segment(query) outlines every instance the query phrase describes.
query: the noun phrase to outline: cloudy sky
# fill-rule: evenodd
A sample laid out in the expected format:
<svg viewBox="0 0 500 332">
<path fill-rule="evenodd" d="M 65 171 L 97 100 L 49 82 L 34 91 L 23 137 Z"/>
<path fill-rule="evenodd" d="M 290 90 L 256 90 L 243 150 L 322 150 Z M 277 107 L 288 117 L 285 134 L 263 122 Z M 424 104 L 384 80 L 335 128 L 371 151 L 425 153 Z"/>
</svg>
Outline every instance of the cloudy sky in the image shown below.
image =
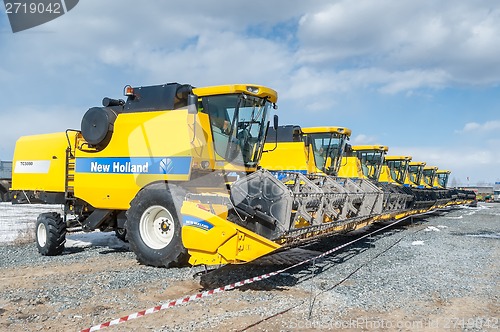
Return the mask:
<svg viewBox="0 0 500 332">
<path fill-rule="evenodd" d="M 345 1 L 297 0 L 212 1 L 202 0 L 180 1 L 82 0 L 73 10 L 53 21 L 13 35 L 5 11 L 0 12 L 0 160 L 12 160 L 15 141 L 21 135 L 63 131 L 67 128 L 79 128 L 82 116 L 88 108 L 99 105 L 104 96 L 120 98 L 125 84 L 146 85 L 170 82 L 188 83 L 197 86 L 237 83 L 255 83 L 269 86 L 278 91 L 280 123 L 307 126 L 329 125 L 349 127 L 353 132 L 351 144 L 381 144 L 389 146 L 389 154 L 406 155 L 452 171 L 452 180 L 459 185 L 500 181 L 500 8 L 498 1 L 368 0 Z"/>
</svg>

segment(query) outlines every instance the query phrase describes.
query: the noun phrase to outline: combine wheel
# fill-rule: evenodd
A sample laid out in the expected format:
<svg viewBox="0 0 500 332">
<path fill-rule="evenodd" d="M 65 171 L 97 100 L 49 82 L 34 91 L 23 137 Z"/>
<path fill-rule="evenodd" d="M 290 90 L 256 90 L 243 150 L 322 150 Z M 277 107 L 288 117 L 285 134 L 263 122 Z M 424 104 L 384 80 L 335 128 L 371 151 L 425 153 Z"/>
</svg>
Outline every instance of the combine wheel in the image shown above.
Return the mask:
<svg viewBox="0 0 500 332">
<path fill-rule="evenodd" d="M 127 237 L 127 233 L 126 229 L 122 228 L 117 228 L 115 231 L 115 233 L 116 237 L 125 242 L 128 242 Z"/>
<path fill-rule="evenodd" d="M 3 180 L 1 181 L 0 182 L 0 202 L 6 202 L 10 201 L 10 197 L 8 188 L 10 187 L 8 182 L 7 182 Z"/>
<path fill-rule="evenodd" d="M 183 265 L 187 262 L 187 252 L 182 243 L 181 234 L 181 219 L 180 210 L 185 193 L 177 187 L 169 184 L 155 184 L 145 188 L 139 192 L 131 203 L 131 207 L 127 212 L 127 230 L 128 238 L 131 248 L 135 253 L 139 262 L 147 265 L 169 267 Z"/>
<path fill-rule="evenodd" d="M 61 254 L 63 252 L 64 248 L 66 232 L 66 225 L 60 215 L 54 212 L 43 213 L 38 216 L 36 224 L 36 240 L 39 253 L 45 256 L 53 256 Z"/>
</svg>

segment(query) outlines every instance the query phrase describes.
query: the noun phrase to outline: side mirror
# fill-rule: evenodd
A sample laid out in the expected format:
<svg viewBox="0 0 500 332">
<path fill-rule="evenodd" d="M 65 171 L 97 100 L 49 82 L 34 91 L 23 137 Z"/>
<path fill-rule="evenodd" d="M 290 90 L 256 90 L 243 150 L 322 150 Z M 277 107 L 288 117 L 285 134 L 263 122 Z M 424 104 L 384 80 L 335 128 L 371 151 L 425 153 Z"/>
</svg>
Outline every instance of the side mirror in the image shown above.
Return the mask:
<svg viewBox="0 0 500 332">
<path fill-rule="evenodd" d="M 305 146 L 308 146 L 312 144 L 312 141 L 310 136 L 305 136 Z"/>
<path fill-rule="evenodd" d="M 274 140 L 275 145 L 273 149 L 269 150 L 265 150 L 262 152 L 270 152 L 275 151 L 278 145 L 278 115 L 274 115 L 273 120 L 273 127 L 275 135 Z M 268 136 L 268 131 L 270 123 L 270 121 L 268 121 L 267 123 L 266 136 L 266 140 Z"/>
<path fill-rule="evenodd" d="M 277 132 L 279 123 L 278 118 L 279 120 L 278 115 L 274 115 L 273 122 L 273 127 L 276 132 Z"/>
<path fill-rule="evenodd" d="M 198 96 L 193 94 L 189 94 L 187 98 L 188 115 L 189 114 L 197 114 L 198 112 Z"/>
<path fill-rule="evenodd" d="M 353 152 L 352 146 L 350 144 L 346 144 L 345 146 L 344 155 L 349 156 L 351 156 Z"/>
</svg>

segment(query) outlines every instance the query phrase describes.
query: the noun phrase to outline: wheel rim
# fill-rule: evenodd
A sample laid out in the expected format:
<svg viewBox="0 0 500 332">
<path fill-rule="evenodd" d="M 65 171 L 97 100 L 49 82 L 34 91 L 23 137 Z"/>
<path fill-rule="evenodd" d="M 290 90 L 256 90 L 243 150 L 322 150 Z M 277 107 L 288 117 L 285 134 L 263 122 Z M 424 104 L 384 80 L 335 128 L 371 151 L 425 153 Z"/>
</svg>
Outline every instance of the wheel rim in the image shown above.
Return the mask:
<svg viewBox="0 0 500 332">
<path fill-rule="evenodd" d="M 175 231 L 175 225 L 174 220 L 170 212 L 163 206 L 156 205 L 150 207 L 142 214 L 139 227 L 140 229 L 140 234 L 142 239 L 146 245 L 153 249 L 161 249 L 166 247 L 173 239 Z"/>
<path fill-rule="evenodd" d="M 44 247 L 46 245 L 47 239 L 46 227 L 45 224 L 41 223 L 38 225 L 37 232 L 37 240 L 40 247 Z"/>
</svg>

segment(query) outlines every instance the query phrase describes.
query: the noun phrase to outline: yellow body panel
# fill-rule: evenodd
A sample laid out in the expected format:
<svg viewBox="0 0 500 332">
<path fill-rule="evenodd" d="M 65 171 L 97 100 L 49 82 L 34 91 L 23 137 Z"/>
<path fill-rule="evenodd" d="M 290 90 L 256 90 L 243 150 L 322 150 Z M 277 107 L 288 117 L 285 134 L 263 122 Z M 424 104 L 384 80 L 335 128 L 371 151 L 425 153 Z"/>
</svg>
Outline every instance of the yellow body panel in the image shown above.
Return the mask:
<svg viewBox="0 0 500 332">
<path fill-rule="evenodd" d="M 279 248 L 279 245 L 265 238 L 231 222 L 227 221 L 225 213 L 221 213 L 217 215 L 205 210 L 205 207 L 201 208 L 199 203 L 191 201 L 185 201 L 181 210 L 184 220 L 184 225 L 182 229 L 182 240 L 185 247 L 188 251 L 190 255 L 189 263 L 193 265 L 207 264 L 208 265 L 248 262 L 271 252 Z M 211 207 L 215 210 L 224 211 L 225 206 L 218 206 L 212 203 Z"/>
<path fill-rule="evenodd" d="M 363 173 L 362 166 L 360 160 L 355 156 L 351 156 L 347 157 L 343 157 L 342 159 L 341 166 L 339 170 L 338 175 L 339 177 L 354 178 L 359 178 L 364 179 L 366 178 L 364 174 Z"/>
<path fill-rule="evenodd" d="M 28 190 L 41 191 L 64 192 L 65 188 L 66 160 L 66 151 L 68 144 L 65 132 L 57 133 L 22 137 L 18 139 L 15 150 L 13 164 L 12 190 Z M 69 132 L 70 139 L 74 139 L 75 133 Z"/>
<path fill-rule="evenodd" d="M 130 207 L 130 203 L 139 190 L 151 183 L 168 181 L 173 182 L 185 182 L 191 179 L 191 172 L 195 170 L 208 173 L 215 169 L 224 169 L 230 171 L 242 171 L 245 167 L 229 164 L 214 152 L 212 141 L 212 133 L 203 128 L 210 128 L 208 115 L 201 113 L 192 116 L 185 110 L 127 113 L 119 114 L 114 124 L 115 129 L 108 145 L 101 152 L 88 148 L 84 139 L 78 134 L 76 148 L 73 147 L 75 156 L 74 195 L 96 208 L 126 210 Z M 170 162 L 172 169 L 168 169 Z"/>
<path fill-rule="evenodd" d="M 119 114 L 115 122 L 113 135 L 107 147 L 100 151 L 85 148 L 83 137 L 77 144 L 84 148 L 75 150 L 76 166 L 74 183 L 75 197 L 81 198 L 96 208 L 127 210 L 131 201 L 140 189 L 150 183 L 158 181 L 185 181 L 189 180 L 193 163 L 212 159 L 206 142 L 193 141 L 192 145 L 193 131 L 186 125 L 193 122 L 193 115 L 190 120 L 187 111 L 177 110 L 173 111 L 130 113 Z M 171 165 L 171 171 L 167 170 L 169 161 Z M 172 126 L 176 122 L 179 126 Z M 136 169 L 131 168 L 136 165 Z"/>
<path fill-rule="evenodd" d="M 269 152 L 263 153 L 259 165 L 263 168 L 273 171 L 285 171 L 308 172 L 316 172 L 317 170 L 314 163 L 314 159 L 312 157 L 312 162 L 307 158 L 308 154 L 307 149 L 303 141 L 298 142 L 290 142 L 266 143 L 264 147 L 264 151 L 268 150 Z"/>
<path fill-rule="evenodd" d="M 382 183 L 396 183 L 390 173 L 389 167 L 386 165 L 382 165 L 381 171 L 380 174 L 378 181 Z"/>
</svg>

